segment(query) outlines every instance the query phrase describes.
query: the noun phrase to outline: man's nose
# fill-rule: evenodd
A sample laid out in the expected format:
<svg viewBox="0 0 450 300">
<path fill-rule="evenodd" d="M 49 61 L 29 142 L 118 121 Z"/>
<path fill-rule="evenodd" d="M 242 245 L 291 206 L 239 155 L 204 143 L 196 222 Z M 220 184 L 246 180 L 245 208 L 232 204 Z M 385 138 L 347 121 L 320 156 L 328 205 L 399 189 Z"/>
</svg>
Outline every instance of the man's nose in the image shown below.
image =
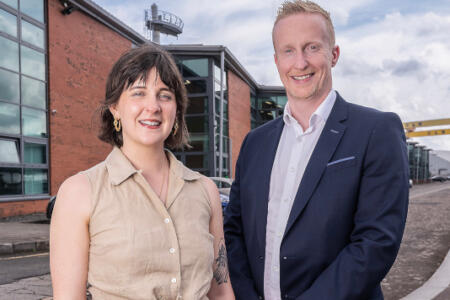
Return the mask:
<svg viewBox="0 0 450 300">
<path fill-rule="evenodd" d="M 298 51 L 296 56 L 295 59 L 295 68 L 300 69 L 304 69 L 308 67 L 308 61 L 306 56 L 304 52 L 300 51 Z"/>
</svg>

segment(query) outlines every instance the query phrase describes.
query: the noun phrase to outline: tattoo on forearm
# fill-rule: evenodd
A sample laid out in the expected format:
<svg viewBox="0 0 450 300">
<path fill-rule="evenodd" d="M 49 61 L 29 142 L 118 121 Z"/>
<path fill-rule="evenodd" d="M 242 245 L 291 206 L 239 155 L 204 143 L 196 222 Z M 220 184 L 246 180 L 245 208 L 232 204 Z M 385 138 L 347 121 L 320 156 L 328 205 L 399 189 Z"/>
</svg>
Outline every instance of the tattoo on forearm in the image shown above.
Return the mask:
<svg viewBox="0 0 450 300">
<path fill-rule="evenodd" d="M 227 283 L 228 281 L 228 275 L 227 256 L 226 249 L 224 239 L 222 238 L 219 242 L 218 249 L 219 247 L 218 256 L 215 260 L 214 265 L 213 277 L 219 285 L 223 283 Z"/>
</svg>

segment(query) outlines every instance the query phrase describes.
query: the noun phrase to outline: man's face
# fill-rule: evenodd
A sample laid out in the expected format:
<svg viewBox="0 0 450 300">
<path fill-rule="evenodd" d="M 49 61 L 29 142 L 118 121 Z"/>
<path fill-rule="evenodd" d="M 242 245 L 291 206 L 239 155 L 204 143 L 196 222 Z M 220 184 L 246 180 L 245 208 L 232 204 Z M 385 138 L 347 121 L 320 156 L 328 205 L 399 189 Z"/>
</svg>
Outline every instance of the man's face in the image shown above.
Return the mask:
<svg viewBox="0 0 450 300">
<path fill-rule="evenodd" d="M 323 100 L 328 94 L 332 87 L 332 80 L 331 69 L 337 62 L 339 55 L 339 47 L 330 44 L 330 34 L 328 33 L 325 18 L 319 14 L 302 13 L 298 13 L 279 20 L 274 29 L 273 35 L 275 51 L 274 57 L 281 80 L 287 92 L 288 99 L 292 101 L 309 101 L 314 102 Z"/>
</svg>

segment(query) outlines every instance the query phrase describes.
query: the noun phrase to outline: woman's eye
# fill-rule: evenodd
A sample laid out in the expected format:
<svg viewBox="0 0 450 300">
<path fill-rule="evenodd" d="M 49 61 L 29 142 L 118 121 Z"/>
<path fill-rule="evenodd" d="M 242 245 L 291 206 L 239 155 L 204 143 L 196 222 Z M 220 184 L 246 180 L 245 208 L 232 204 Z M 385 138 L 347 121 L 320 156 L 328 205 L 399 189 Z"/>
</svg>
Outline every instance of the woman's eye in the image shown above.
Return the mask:
<svg viewBox="0 0 450 300">
<path fill-rule="evenodd" d="M 142 96 L 145 94 L 142 92 L 134 92 L 133 91 L 132 96 Z"/>
<path fill-rule="evenodd" d="M 161 94 L 160 97 L 161 100 L 163 100 L 167 101 L 172 100 L 172 96 L 168 94 Z"/>
</svg>

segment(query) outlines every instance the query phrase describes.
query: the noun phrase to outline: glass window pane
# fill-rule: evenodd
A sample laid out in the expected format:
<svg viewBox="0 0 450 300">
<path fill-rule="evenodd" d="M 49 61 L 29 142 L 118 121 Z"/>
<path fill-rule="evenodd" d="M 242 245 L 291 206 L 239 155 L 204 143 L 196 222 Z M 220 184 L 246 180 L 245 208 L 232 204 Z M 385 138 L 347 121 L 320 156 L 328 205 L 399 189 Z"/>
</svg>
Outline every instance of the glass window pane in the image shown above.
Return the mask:
<svg viewBox="0 0 450 300">
<path fill-rule="evenodd" d="M 186 80 L 185 84 L 187 89 L 187 93 L 189 94 L 200 93 L 206 93 L 206 81 L 204 80 Z"/>
<path fill-rule="evenodd" d="M 24 143 L 24 162 L 27 163 L 42 164 L 46 164 L 46 146 L 47 145 L 43 144 Z"/>
<path fill-rule="evenodd" d="M 17 0 L 0 0 L 0 2 L 2 2 L 16 9 L 17 9 Z"/>
<path fill-rule="evenodd" d="M 20 0 L 20 10 L 24 13 L 33 18 L 41 22 L 44 22 L 44 5 L 43 0 Z"/>
<path fill-rule="evenodd" d="M 19 75 L 2 69 L 0 69 L 0 100 L 5 100 L 10 102 L 19 103 L 20 96 L 19 93 Z"/>
<path fill-rule="evenodd" d="M 46 89 L 45 83 L 37 80 L 32 79 L 22 76 L 22 104 L 44 109 L 46 108 Z"/>
<path fill-rule="evenodd" d="M 205 155 L 186 155 L 186 165 L 188 168 L 197 169 L 201 169 L 206 168 L 208 167 L 208 163 L 207 156 Z"/>
<path fill-rule="evenodd" d="M 4 196 L 5 195 L 13 195 L 22 194 L 22 178 L 21 169 L 19 168 L 0 168 L 0 195 Z"/>
<path fill-rule="evenodd" d="M 9 104 L 0 102 L 0 132 L 10 134 L 20 134 L 20 110 L 18 105 Z"/>
<path fill-rule="evenodd" d="M 190 59 L 186 60 L 182 60 L 181 62 L 183 71 L 183 73 L 182 73 L 184 77 L 207 77 L 208 75 L 208 59 Z"/>
<path fill-rule="evenodd" d="M 22 110 L 23 135 L 35 137 L 47 137 L 46 122 L 46 112 L 29 108 L 23 107 Z"/>
<path fill-rule="evenodd" d="M 206 116 L 197 116 L 195 117 L 186 117 L 186 121 L 189 133 L 207 133 L 208 123 L 208 117 Z"/>
<path fill-rule="evenodd" d="M 189 144 L 193 147 L 184 151 L 186 152 L 207 152 L 208 150 L 208 146 L 209 140 L 208 135 L 200 134 L 191 134 Z"/>
<path fill-rule="evenodd" d="M 48 194 L 48 171 L 45 169 L 24 169 L 25 194 Z"/>
<path fill-rule="evenodd" d="M 190 114 L 203 113 L 207 114 L 208 112 L 208 98 L 206 97 L 189 97 L 189 103 L 186 114 Z"/>
<path fill-rule="evenodd" d="M 19 59 L 18 44 L 10 40 L 3 37 L 0 37 L 0 47 L 1 51 L 0 60 L 0 66 L 10 69 L 14 71 L 19 71 Z"/>
<path fill-rule="evenodd" d="M 45 56 L 44 54 L 31 49 L 27 47 L 21 46 L 21 67 L 22 73 L 35 77 L 42 80 L 45 80 Z"/>
<path fill-rule="evenodd" d="M 13 140 L 0 140 L 0 162 L 9 163 L 20 163 L 19 153 L 18 142 Z"/>
<path fill-rule="evenodd" d="M 22 24 L 21 28 L 22 32 L 22 40 L 30 43 L 38 47 L 43 48 L 44 48 L 44 30 L 27 22 L 23 20 L 22 19 Z"/>
<path fill-rule="evenodd" d="M 13 15 L 9 13 L 2 9 L 0 9 L 0 31 L 4 32 L 15 37 L 17 36 L 17 23 L 16 16 Z"/>
</svg>

